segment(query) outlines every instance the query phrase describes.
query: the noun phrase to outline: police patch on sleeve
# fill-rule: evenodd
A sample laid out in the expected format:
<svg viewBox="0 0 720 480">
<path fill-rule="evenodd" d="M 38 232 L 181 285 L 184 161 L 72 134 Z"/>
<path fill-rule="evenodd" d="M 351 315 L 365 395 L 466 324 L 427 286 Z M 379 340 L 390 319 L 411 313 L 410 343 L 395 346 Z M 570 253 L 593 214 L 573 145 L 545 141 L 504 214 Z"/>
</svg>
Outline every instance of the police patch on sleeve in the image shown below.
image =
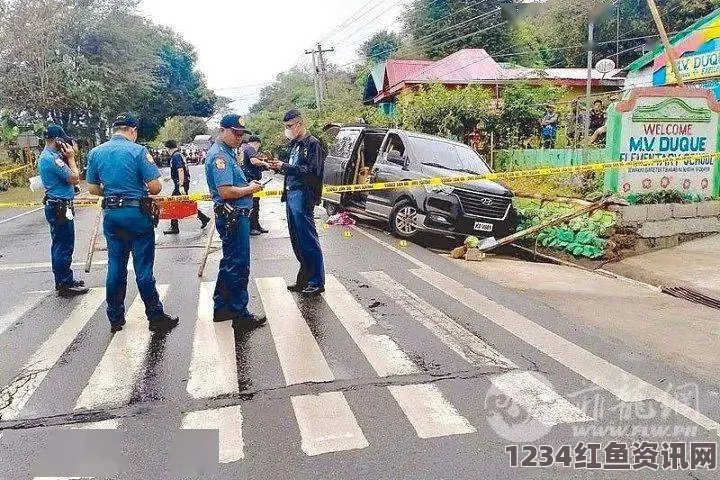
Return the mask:
<svg viewBox="0 0 720 480">
<path fill-rule="evenodd" d="M 222 157 L 218 157 L 215 162 L 216 167 L 221 170 L 227 169 L 226 168 L 226 163 L 224 158 Z"/>
<path fill-rule="evenodd" d="M 148 151 L 146 154 L 146 158 L 150 164 L 151 163 L 154 164 L 155 162 L 152 156 Z"/>
<path fill-rule="evenodd" d="M 64 167 L 65 165 L 65 164 L 62 159 L 58 158 L 56 158 L 55 161 L 56 165 L 60 167 Z"/>
</svg>

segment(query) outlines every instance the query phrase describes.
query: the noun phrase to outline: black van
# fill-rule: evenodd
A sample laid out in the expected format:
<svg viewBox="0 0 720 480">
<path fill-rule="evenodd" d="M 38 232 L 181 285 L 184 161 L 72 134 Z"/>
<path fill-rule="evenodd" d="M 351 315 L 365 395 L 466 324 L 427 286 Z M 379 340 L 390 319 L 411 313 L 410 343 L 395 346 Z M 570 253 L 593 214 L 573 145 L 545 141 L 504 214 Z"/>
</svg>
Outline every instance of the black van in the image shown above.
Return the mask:
<svg viewBox="0 0 720 480">
<path fill-rule="evenodd" d="M 324 193 L 324 206 L 330 216 L 342 210 L 361 216 L 388 221 L 391 232 L 403 238 L 412 238 L 420 232 L 430 232 L 447 235 L 470 235 L 500 238 L 515 232 L 517 214 L 512 205 L 512 193 L 498 183 L 485 180 L 463 184 L 350 193 Z M 472 149 L 466 145 L 437 137 L 403 130 L 375 128 L 365 125 L 328 126 L 329 133 L 336 133 L 335 141 L 325 162 L 324 181 L 325 185 L 342 185 L 411 180 L 424 178 L 461 175 L 466 173 L 483 174 L 491 171 L 484 160 Z"/>
</svg>

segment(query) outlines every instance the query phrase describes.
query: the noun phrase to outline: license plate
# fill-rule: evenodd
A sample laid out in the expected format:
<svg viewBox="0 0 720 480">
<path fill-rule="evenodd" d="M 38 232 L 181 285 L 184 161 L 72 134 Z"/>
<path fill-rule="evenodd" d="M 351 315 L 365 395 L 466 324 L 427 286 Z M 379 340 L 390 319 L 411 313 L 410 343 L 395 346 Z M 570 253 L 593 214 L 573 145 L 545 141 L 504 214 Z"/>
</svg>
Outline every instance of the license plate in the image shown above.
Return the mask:
<svg viewBox="0 0 720 480">
<path fill-rule="evenodd" d="M 492 232 L 493 228 L 493 224 L 481 222 L 475 222 L 474 227 L 475 230 L 485 232 Z"/>
</svg>

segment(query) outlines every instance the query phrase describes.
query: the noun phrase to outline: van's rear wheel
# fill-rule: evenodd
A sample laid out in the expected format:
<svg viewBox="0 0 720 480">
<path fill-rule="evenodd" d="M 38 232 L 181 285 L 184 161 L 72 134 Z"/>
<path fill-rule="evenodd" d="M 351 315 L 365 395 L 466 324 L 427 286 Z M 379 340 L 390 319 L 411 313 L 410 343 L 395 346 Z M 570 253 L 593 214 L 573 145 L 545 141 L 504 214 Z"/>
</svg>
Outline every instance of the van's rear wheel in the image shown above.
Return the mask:
<svg viewBox="0 0 720 480">
<path fill-rule="evenodd" d="M 416 236 L 418 232 L 418 228 L 417 224 L 418 218 L 418 211 L 415 205 L 409 200 L 405 199 L 398 202 L 393 209 L 390 216 L 389 224 L 391 232 L 399 237 L 408 239 Z"/>
<path fill-rule="evenodd" d="M 325 209 L 328 216 L 332 216 L 337 214 L 338 212 L 339 214 L 339 206 L 333 203 L 326 201 L 325 200 L 324 205 L 323 205 Z"/>
</svg>

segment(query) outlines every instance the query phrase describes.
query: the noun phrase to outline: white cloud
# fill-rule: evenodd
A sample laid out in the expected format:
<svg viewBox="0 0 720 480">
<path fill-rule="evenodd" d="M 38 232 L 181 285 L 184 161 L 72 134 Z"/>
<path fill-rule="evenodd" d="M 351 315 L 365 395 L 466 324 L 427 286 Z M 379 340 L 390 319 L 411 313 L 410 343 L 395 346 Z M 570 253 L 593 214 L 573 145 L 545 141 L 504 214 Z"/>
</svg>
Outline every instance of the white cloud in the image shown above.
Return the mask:
<svg viewBox="0 0 720 480">
<path fill-rule="evenodd" d="M 254 102 L 262 84 L 272 82 L 276 75 L 300 61 L 308 61 L 305 51 L 366 4 L 369 0 L 267 0 L 253 1 L 203 0 L 199 2 L 180 2 L 176 0 L 141 0 L 141 11 L 155 22 L 172 28 L 196 48 L 198 55 L 198 67 L 206 76 L 209 87 L 221 95 L 236 99 L 235 108 L 241 112 Z M 386 28 L 397 30 L 397 17 L 404 6 L 401 0 L 371 0 L 368 7 L 369 13 L 332 36 L 322 47 L 336 47 L 336 52 L 328 55 L 328 61 L 341 65 L 355 60 L 357 47 L 376 31 Z"/>
</svg>

